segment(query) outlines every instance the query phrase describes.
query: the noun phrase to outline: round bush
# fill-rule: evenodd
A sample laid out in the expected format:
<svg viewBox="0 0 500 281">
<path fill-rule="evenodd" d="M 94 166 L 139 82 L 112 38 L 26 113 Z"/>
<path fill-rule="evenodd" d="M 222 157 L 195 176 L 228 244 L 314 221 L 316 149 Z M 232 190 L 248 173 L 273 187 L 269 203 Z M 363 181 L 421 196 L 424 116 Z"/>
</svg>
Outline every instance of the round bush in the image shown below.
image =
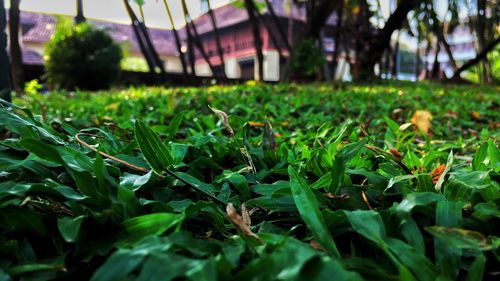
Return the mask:
<svg viewBox="0 0 500 281">
<path fill-rule="evenodd" d="M 325 62 L 325 58 L 320 48 L 316 45 L 314 40 L 310 38 L 301 41 L 298 45 L 293 54 L 290 69 L 291 72 L 294 77 L 313 77 L 320 71 L 323 66 Z"/>
<path fill-rule="evenodd" d="M 111 84 L 118 76 L 120 69 L 120 62 L 122 58 L 122 50 L 105 31 L 99 29 L 87 23 L 83 23 L 75 25 L 67 21 L 63 21 L 58 23 L 55 33 L 45 50 L 45 65 L 49 83 L 54 86 L 69 89 L 81 89 L 94 90 L 108 88 Z"/>
</svg>

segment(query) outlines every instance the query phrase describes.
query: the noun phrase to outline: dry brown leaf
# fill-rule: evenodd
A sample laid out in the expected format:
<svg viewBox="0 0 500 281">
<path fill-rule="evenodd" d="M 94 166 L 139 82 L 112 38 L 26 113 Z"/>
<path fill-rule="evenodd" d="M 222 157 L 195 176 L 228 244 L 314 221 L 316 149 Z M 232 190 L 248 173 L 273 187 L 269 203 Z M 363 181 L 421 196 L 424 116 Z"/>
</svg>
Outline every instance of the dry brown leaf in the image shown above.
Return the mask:
<svg viewBox="0 0 500 281">
<path fill-rule="evenodd" d="M 488 126 L 491 130 L 495 130 L 500 128 L 500 122 L 491 122 L 493 123 L 489 123 Z"/>
<path fill-rule="evenodd" d="M 262 242 L 259 236 L 252 232 L 250 228 L 250 215 L 246 208 L 243 204 L 242 207 L 242 211 L 243 217 L 237 212 L 233 204 L 229 203 L 226 207 L 226 212 L 233 225 L 246 236 L 255 238 L 257 241 Z"/>
<path fill-rule="evenodd" d="M 432 126 L 431 122 L 433 117 L 431 113 L 427 110 L 417 110 L 414 114 L 410 121 L 413 124 L 419 129 L 427 135 L 429 134 L 429 131 Z"/>
<path fill-rule="evenodd" d="M 397 149 L 392 148 L 388 150 L 390 151 L 389 152 L 397 158 L 400 159 L 402 159 L 402 155 L 401 154 Z"/>
<path fill-rule="evenodd" d="M 445 113 L 445 117 L 454 118 L 454 119 L 458 118 L 458 113 L 450 110 Z"/>
<path fill-rule="evenodd" d="M 277 147 L 275 136 L 271 123 L 267 120 L 266 119 L 265 123 L 263 135 L 262 140 L 262 147 L 265 151 L 266 150 L 276 151 Z"/>
<path fill-rule="evenodd" d="M 447 165 L 443 164 L 434 169 L 431 173 L 432 180 L 433 184 L 436 184 L 438 181 L 440 177 L 444 171 L 446 166 Z"/>
<path fill-rule="evenodd" d="M 326 252 L 325 248 L 315 240 L 313 239 L 314 240 L 310 240 L 310 246 L 315 249 L 317 250 L 324 251 Z"/>
<path fill-rule="evenodd" d="M 228 119 L 228 115 L 223 111 L 213 108 L 209 106 L 209 107 L 213 112 L 219 116 L 226 129 L 227 130 L 230 137 L 233 137 L 234 135 L 234 131 L 230 125 Z"/>
<path fill-rule="evenodd" d="M 362 134 L 362 136 L 367 137 L 369 136 L 368 131 L 367 133 L 366 127 L 363 123 L 359 123 L 359 127 Z"/>
<path fill-rule="evenodd" d="M 243 221 L 246 226 L 249 227 L 251 226 L 251 217 L 250 213 L 245 204 L 242 204 L 241 208 L 242 218 Z"/>
</svg>

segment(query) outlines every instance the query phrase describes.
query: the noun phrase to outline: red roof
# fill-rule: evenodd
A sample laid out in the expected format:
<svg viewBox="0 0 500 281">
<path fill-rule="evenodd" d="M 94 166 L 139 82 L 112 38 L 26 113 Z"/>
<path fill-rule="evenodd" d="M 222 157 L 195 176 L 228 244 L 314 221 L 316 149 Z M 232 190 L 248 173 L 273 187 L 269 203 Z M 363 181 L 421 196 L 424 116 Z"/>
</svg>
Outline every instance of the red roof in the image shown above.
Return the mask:
<svg viewBox="0 0 500 281">
<path fill-rule="evenodd" d="M 24 43 L 44 43 L 50 40 L 55 28 L 56 20 L 55 16 L 28 12 L 21 12 L 21 23 L 23 31 L 22 39 Z M 140 53 L 139 46 L 132 29 L 130 25 L 121 24 L 106 22 L 91 20 L 89 22 L 100 28 L 107 30 L 110 35 L 116 42 L 128 44 L 131 48 L 129 51 L 133 53 Z M 161 55 L 171 55 L 175 56 L 178 55 L 172 31 L 154 28 L 149 28 L 152 40 L 157 52 Z"/>
<path fill-rule="evenodd" d="M 237 7 L 233 4 L 230 3 L 213 10 L 218 28 L 223 28 L 243 22 L 248 20 L 248 15 L 246 9 Z M 212 31 L 212 25 L 210 19 L 209 14 L 205 13 L 194 20 L 198 32 L 201 34 Z M 287 18 L 290 16 L 285 10 L 284 4 L 285 0 L 270 0 L 275 12 L 278 17 Z M 291 5 L 293 6 L 291 14 L 294 20 L 305 21 L 306 17 L 304 8 L 300 8 L 296 5 Z M 332 13 L 326 24 L 332 25 L 336 25 L 336 13 Z M 265 14 L 269 13 L 266 7 Z"/>
</svg>

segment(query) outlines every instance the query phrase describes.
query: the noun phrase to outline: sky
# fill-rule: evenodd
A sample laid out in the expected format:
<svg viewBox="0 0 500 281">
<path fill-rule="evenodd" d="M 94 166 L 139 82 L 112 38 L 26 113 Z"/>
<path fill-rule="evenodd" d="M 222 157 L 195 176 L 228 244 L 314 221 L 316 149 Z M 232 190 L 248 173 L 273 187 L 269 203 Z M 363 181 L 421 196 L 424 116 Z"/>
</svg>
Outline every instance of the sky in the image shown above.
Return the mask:
<svg viewBox="0 0 500 281">
<path fill-rule="evenodd" d="M 85 16 L 90 19 L 96 19 L 124 23 L 131 23 L 123 4 L 123 0 L 83 0 L 84 12 Z M 39 12 L 53 14 L 58 14 L 74 16 L 76 9 L 76 0 L 21 0 L 21 10 L 35 12 Z M 171 26 L 168 20 L 165 8 L 162 0 L 144 0 L 145 4 L 143 8 L 144 11 L 146 24 L 151 27 L 166 28 L 170 29 Z M 176 26 L 182 26 L 183 22 L 183 15 L 181 5 L 181 0 L 168 0 L 174 19 Z M 186 0 L 190 14 L 193 18 L 200 14 L 200 0 Z M 389 2 L 392 0 L 381 0 L 382 12 L 383 16 L 387 18 L 390 13 Z M 211 5 L 215 8 L 231 2 L 231 0 L 211 0 Z M 6 1 L 5 5 L 8 7 L 10 1 Z M 131 6 L 137 8 L 136 4 Z M 138 9 L 136 9 L 137 14 L 139 15 Z"/>
<path fill-rule="evenodd" d="M 122 0 L 83 0 L 84 15 L 90 19 L 96 19 L 124 23 L 131 23 L 127 14 Z M 25 11 L 38 12 L 53 14 L 58 14 L 74 16 L 76 12 L 76 0 L 21 0 L 21 10 Z M 167 28 L 171 28 L 163 2 L 163 0 L 145 0 L 144 11 L 146 24 L 152 27 Z M 181 26 L 183 22 L 183 16 L 180 0 L 168 0 L 174 19 L 176 26 Z M 200 7 L 199 0 L 186 0 L 189 12 L 193 18 L 200 13 Z M 230 2 L 229 0 L 211 0 L 211 5 L 215 8 Z M 10 1 L 5 1 L 6 8 Z M 139 15 L 138 9 L 136 9 L 137 14 Z M 135 4 L 131 6 L 137 7 Z"/>
</svg>

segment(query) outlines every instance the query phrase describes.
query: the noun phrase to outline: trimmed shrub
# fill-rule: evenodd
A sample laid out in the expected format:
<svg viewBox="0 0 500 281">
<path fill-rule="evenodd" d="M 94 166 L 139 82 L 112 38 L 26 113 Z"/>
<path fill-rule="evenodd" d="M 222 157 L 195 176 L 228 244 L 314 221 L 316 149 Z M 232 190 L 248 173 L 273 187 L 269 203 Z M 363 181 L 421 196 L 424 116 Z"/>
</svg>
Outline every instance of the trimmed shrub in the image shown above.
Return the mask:
<svg viewBox="0 0 500 281">
<path fill-rule="evenodd" d="M 122 55 L 122 51 L 119 45 L 115 43 L 107 33 L 87 23 L 83 23 L 76 25 L 67 20 L 59 20 L 54 34 L 47 46 L 45 52 L 45 66 L 48 77 L 48 81 L 51 86 L 69 89 L 80 89 L 95 90 L 107 88 L 115 81 L 119 74 Z"/>
<path fill-rule="evenodd" d="M 309 39 L 305 39 L 299 43 L 293 54 L 290 69 L 292 76 L 305 78 L 306 77 L 313 77 L 319 72 L 320 72 L 325 62 L 325 58 L 321 50 L 315 43 L 313 39 L 307 38 Z"/>
</svg>

